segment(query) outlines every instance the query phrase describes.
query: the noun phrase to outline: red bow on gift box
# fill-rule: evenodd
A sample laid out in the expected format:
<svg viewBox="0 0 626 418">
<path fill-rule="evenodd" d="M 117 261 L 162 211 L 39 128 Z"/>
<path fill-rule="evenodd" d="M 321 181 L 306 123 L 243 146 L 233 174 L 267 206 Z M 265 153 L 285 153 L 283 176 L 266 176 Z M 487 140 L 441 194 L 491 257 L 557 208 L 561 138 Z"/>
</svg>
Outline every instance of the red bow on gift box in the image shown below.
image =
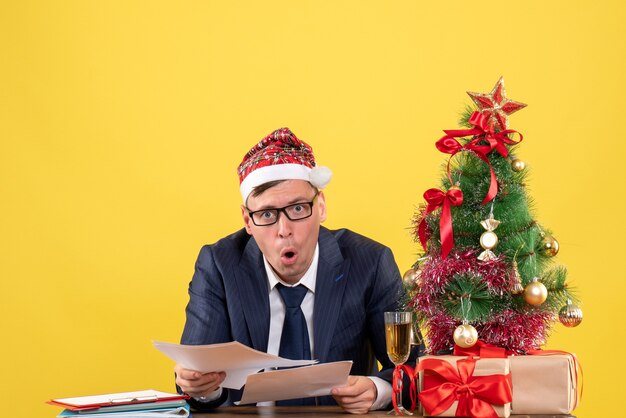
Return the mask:
<svg viewBox="0 0 626 418">
<path fill-rule="evenodd" d="M 456 361 L 457 368 L 444 360 L 436 359 L 425 359 L 420 361 L 416 369 L 416 373 L 422 370 L 429 371 L 428 379 L 430 383 L 428 388 L 420 392 L 418 396 L 421 403 L 428 415 L 438 415 L 450 408 L 454 402 L 459 401 L 454 415 L 478 418 L 496 418 L 497 415 L 492 405 L 504 405 L 512 401 L 512 392 L 510 375 L 497 374 L 485 376 L 473 376 L 477 359 L 468 358 Z"/>
</svg>

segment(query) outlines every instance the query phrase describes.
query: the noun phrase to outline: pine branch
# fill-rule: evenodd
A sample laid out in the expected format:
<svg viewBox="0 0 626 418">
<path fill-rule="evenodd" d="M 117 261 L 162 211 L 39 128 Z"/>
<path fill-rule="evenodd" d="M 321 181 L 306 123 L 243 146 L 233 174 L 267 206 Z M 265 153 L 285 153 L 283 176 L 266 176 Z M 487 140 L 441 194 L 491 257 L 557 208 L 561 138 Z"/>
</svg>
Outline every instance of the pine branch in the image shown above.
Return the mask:
<svg viewBox="0 0 626 418">
<path fill-rule="evenodd" d="M 458 122 L 460 126 L 468 128 L 471 128 L 472 126 L 469 122 L 469 120 L 473 112 L 477 110 L 474 106 L 467 105 L 461 114 Z"/>
<path fill-rule="evenodd" d="M 443 300 L 442 304 L 447 314 L 461 321 L 466 320 L 470 322 L 485 321 L 489 319 L 493 312 L 504 308 L 507 304 L 505 298 L 491 293 L 483 280 L 470 274 L 456 274 L 454 278 L 445 288 L 445 294 L 448 298 Z"/>
</svg>

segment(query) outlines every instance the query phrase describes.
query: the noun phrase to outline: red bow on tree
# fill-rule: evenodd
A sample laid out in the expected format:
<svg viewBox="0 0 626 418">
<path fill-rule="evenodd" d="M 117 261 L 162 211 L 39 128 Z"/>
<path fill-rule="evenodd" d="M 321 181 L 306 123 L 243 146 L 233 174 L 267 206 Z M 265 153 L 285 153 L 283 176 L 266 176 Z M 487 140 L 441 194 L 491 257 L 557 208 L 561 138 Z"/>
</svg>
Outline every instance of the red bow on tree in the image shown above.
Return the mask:
<svg viewBox="0 0 626 418">
<path fill-rule="evenodd" d="M 450 174 L 450 161 L 455 154 L 463 150 L 466 150 L 474 152 L 476 156 L 486 163 L 489 167 L 490 171 L 490 185 L 487 193 L 482 203 L 483 205 L 494 199 L 498 191 L 497 178 L 486 154 L 491 151 L 491 147 L 487 145 L 478 145 L 477 143 L 480 139 L 476 139 L 465 145 L 463 145 L 452 136 L 447 135 L 439 139 L 435 144 L 438 150 L 451 155 L 448 161 L 447 170 L 447 176 L 452 184 L 452 180 Z M 445 131 L 449 133 L 453 131 Z"/>
<path fill-rule="evenodd" d="M 508 150 L 505 144 L 512 145 L 517 144 L 523 140 L 522 134 L 514 130 L 508 129 L 496 132 L 494 126 L 488 124 L 486 116 L 478 111 L 473 112 L 468 121 L 475 128 L 462 130 L 444 130 L 447 136 L 457 138 L 457 137 L 476 136 L 476 138 L 469 143 L 475 146 L 479 141 L 484 140 L 490 144 L 485 148 L 481 148 L 481 151 L 488 150 L 485 155 L 495 148 L 504 158 L 508 157 Z M 517 142 L 507 136 L 513 133 L 517 133 L 520 138 Z"/>
<path fill-rule="evenodd" d="M 463 202 L 463 194 L 460 188 L 453 186 L 445 193 L 439 189 L 433 188 L 429 189 L 424 193 L 424 197 L 427 203 L 427 206 L 423 214 L 418 230 L 420 241 L 425 251 L 429 235 L 425 217 L 438 208 L 442 207 L 440 219 L 440 235 L 442 250 L 442 257 L 445 258 L 453 247 L 454 245 L 452 222 L 450 211 L 450 206 L 460 206 Z"/>
<path fill-rule="evenodd" d="M 429 415 L 438 415 L 450 408 L 454 402 L 458 401 L 455 416 L 482 418 L 498 418 L 492 405 L 503 405 L 512 401 L 512 392 L 510 375 L 497 374 L 485 376 L 473 376 L 476 360 L 469 358 L 456 361 L 457 368 L 444 360 L 436 359 L 428 359 L 420 360 L 415 371 L 427 370 L 431 373 L 426 377 L 430 382 L 424 390 L 420 392 L 418 396 L 421 404 Z"/>
<path fill-rule="evenodd" d="M 462 150 L 468 150 L 473 152 L 490 167 L 490 186 L 482 204 L 486 204 L 496 196 L 498 189 L 496 175 L 486 155 L 495 148 L 503 157 L 508 157 L 508 150 L 505 144 L 517 144 L 524 138 L 519 132 L 512 130 L 504 130 L 496 133 L 494 127 L 488 124 L 486 116 L 479 112 L 473 112 L 468 122 L 475 128 L 462 130 L 443 130 L 447 134 L 436 142 L 437 149 L 444 153 L 451 154 L 450 160 L 457 153 Z M 476 136 L 475 138 L 464 146 L 455 139 L 467 136 Z M 507 136 L 510 133 L 518 133 L 520 137 L 519 141 L 514 141 Z M 449 159 L 447 171 L 448 178 L 452 181 L 450 176 Z M 482 140 L 486 141 L 489 145 L 478 145 Z"/>
</svg>

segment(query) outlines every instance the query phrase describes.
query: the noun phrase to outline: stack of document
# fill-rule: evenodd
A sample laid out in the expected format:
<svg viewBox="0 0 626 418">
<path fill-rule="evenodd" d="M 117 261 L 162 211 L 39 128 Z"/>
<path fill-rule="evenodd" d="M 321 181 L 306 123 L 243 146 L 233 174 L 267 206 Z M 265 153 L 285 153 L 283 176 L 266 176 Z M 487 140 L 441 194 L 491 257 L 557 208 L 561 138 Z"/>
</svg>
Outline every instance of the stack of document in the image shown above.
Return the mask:
<svg viewBox="0 0 626 418">
<path fill-rule="evenodd" d="M 226 377 L 221 386 L 225 388 L 240 389 L 245 386 L 240 403 L 244 404 L 330 395 L 332 388 L 346 385 L 352 365 L 351 360 L 320 364 L 315 360 L 291 360 L 255 350 L 238 342 L 233 342 L 208 345 L 183 345 L 154 341 L 154 346 L 177 363 L 188 369 L 205 373 L 220 371 L 226 372 Z M 288 367 L 290 369 L 275 370 Z M 264 369 L 264 373 L 256 373 Z"/>
<path fill-rule="evenodd" d="M 188 418 L 190 414 L 186 395 L 174 394 L 152 390 L 118 393 L 70 398 L 54 399 L 48 402 L 49 404 L 66 408 L 56 417 L 112 418 L 152 418 L 156 417 L 169 418 Z"/>
</svg>

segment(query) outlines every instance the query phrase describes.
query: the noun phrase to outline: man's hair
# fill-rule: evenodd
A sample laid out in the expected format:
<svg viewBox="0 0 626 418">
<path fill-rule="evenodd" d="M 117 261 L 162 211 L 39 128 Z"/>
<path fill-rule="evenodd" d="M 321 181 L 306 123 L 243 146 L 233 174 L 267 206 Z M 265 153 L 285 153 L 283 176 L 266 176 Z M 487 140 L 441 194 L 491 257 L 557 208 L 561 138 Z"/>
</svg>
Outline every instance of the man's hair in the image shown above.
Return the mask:
<svg viewBox="0 0 626 418">
<path fill-rule="evenodd" d="M 262 184 L 253 188 L 250 194 L 251 196 L 256 197 L 257 197 L 267 190 L 271 188 L 276 186 L 281 183 L 286 181 L 288 180 L 277 180 L 273 181 L 270 181 Z M 317 190 L 311 183 L 307 181 L 311 187 L 312 189 Z"/>
<path fill-rule="evenodd" d="M 274 181 L 270 181 L 262 184 L 253 188 L 250 194 L 251 196 L 256 197 L 257 197 L 267 190 L 287 180 L 276 180 Z"/>
</svg>

